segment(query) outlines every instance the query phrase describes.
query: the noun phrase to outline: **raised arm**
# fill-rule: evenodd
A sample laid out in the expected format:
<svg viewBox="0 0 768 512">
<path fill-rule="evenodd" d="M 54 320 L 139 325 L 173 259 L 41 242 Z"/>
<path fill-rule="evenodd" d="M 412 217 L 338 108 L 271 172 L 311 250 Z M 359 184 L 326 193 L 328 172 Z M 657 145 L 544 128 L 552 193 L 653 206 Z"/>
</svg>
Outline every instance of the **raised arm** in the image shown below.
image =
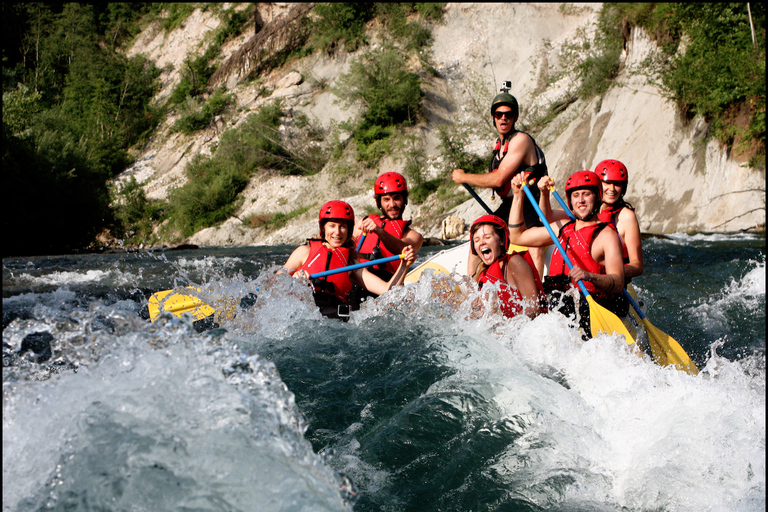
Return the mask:
<svg viewBox="0 0 768 512">
<path fill-rule="evenodd" d="M 526 229 L 524 221 L 523 206 L 523 200 L 524 192 L 522 188 L 522 175 L 520 173 L 511 180 L 511 186 L 514 196 L 509 221 L 509 227 L 510 241 L 515 244 L 531 247 L 542 247 L 550 245 L 553 243 L 546 227 L 534 227 Z M 564 223 L 563 221 L 555 221 L 549 225 L 557 234 Z"/>
</svg>

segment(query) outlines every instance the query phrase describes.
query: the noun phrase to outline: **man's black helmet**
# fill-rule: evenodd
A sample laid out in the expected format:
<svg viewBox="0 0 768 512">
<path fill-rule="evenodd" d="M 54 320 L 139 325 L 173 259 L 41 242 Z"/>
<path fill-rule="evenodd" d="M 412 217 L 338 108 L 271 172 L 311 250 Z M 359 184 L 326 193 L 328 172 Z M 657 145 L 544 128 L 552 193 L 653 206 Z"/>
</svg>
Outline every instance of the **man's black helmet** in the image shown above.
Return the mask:
<svg viewBox="0 0 768 512">
<path fill-rule="evenodd" d="M 493 115 L 499 106 L 505 105 L 510 107 L 515 118 L 519 117 L 519 108 L 518 103 L 515 97 L 510 94 L 506 93 L 500 93 L 493 99 L 491 107 L 491 115 Z"/>
</svg>

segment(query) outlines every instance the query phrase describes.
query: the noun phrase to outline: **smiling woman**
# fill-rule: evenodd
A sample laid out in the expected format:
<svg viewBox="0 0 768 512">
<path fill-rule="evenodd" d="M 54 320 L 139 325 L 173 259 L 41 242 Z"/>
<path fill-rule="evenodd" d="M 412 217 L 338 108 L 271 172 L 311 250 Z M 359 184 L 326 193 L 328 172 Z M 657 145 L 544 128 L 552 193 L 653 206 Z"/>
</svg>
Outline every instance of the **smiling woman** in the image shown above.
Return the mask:
<svg viewBox="0 0 768 512">
<path fill-rule="evenodd" d="M 355 218 L 353 208 L 344 201 L 330 201 L 321 207 L 319 215 L 319 239 L 309 239 L 307 243 L 296 248 L 283 267 L 296 278 L 309 278 L 315 274 L 353 265 L 357 256 L 351 236 Z M 410 264 L 415 261 L 415 252 L 412 246 L 405 246 L 400 263 L 390 280 L 386 282 L 363 267 L 312 279 L 314 301 L 323 315 L 332 318 L 348 319 L 350 310 L 356 309 L 359 305 L 359 292 L 361 288 L 378 296 L 396 286 L 402 284 Z"/>
</svg>

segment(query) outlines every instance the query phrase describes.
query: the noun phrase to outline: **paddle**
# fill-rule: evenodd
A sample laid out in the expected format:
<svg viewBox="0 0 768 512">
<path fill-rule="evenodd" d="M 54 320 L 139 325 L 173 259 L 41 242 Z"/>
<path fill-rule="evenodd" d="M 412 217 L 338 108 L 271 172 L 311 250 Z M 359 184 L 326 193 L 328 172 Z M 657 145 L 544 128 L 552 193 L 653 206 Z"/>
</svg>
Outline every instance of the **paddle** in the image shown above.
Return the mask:
<svg viewBox="0 0 768 512">
<path fill-rule="evenodd" d="M 609 334 L 613 332 L 624 335 L 625 339 L 628 344 L 633 344 L 635 341 L 624 324 L 614 313 L 599 305 L 589 293 L 583 282 L 580 279 L 577 283 L 585 297 L 589 306 L 591 332 L 593 337 L 597 336 L 601 331 Z M 569 269 L 573 269 L 573 265 L 552 229 L 548 221 L 538 205 L 529 189 L 527 184 L 523 183 L 522 187 L 554 243 L 560 252 Z"/>
<path fill-rule="evenodd" d="M 469 184 L 464 183 L 462 184 L 465 188 L 473 197 L 483 208 L 487 213 L 492 215 L 493 211 L 489 208 Z"/>
<path fill-rule="evenodd" d="M 692 375 L 696 375 L 700 372 L 688 355 L 675 339 L 657 328 L 647 319 L 629 292 L 625 288 L 624 292 L 636 313 L 645 325 L 648 334 L 651 351 L 656 362 L 659 366 L 673 365 L 679 370 L 684 371 Z"/>
<path fill-rule="evenodd" d="M 357 252 L 359 252 L 363 244 L 366 237 L 366 233 L 364 232 L 363 231 L 359 239 L 356 249 Z"/>
<path fill-rule="evenodd" d="M 328 270 L 309 275 L 310 279 L 318 278 L 366 267 L 402 259 L 406 256 L 403 254 L 396 255 L 351 265 L 334 269 Z"/>
<path fill-rule="evenodd" d="M 151 321 L 155 321 L 163 311 L 168 312 L 180 317 L 184 313 L 190 314 L 197 320 L 203 319 L 215 313 L 215 309 L 207 304 L 203 303 L 201 299 L 193 295 L 175 294 L 169 296 L 174 290 L 158 291 L 150 297 L 148 307 Z M 316 273 L 310 275 L 310 279 L 318 278 L 366 267 L 398 260 L 405 257 L 401 254 L 360 263 Z M 200 288 L 188 287 L 199 292 Z"/>
<path fill-rule="evenodd" d="M 633 307 L 634 313 L 644 324 L 648 334 L 649 342 L 654 359 L 659 366 L 665 366 L 670 364 L 674 364 L 676 368 L 694 375 L 698 374 L 698 369 L 684 350 L 674 338 L 657 328 L 647 319 L 629 291 L 631 284 L 623 290 L 625 296 Z M 561 197 L 553 187 L 549 188 L 559 203 L 573 220 L 574 217 Z"/>
<path fill-rule="evenodd" d="M 204 303 L 196 296 L 180 294 L 172 294 L 175 290 L 166 290 L 154 293 L 149 299 L 148 304 L 150 319 L 153 323 L 159 317 L 162 312 L 169 312 L 179 317 L 186 312 L 191 315 L 197 320 L 201 320 L 215 313 L 215 310 L 210 306 Z M 200 288 L 190 287 L 189 289 L 200 291 Z"/>
</svg>

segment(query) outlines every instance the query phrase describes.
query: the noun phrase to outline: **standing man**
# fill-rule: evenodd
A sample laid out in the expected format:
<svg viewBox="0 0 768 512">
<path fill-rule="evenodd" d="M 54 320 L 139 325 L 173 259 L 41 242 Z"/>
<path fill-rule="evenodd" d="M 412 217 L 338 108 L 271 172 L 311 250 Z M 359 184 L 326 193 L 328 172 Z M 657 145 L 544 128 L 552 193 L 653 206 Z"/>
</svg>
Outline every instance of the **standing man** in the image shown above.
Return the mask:
<svg viewBox="0 0 768 512">
<path fill-rule="evenodd" d="M 494 155 L 489 165 L 489 174 L 467 174 L 463 169 L 453 169 L 452 180 L 458 184 L 467 184 L 475 187 L 494 188 L 494 193 L 499 194 L 502 201 L 501 206 L 493 213 L 508 222 L 514 196 L 510 184 L 513 177 L 523 173 L 527 182 L 532 179 L 537 181 L 548 172 L 544 154 L 530 135 L 515 128 L 515 124 L 519 116 L 519 106 L 516 98 L 508 92 L 512 82 L 506 81 L 499 94 L 493 99 L 490 112 L 498 135 L 493 151 Z M 535 210 L 526 197 L 522 197 L 524 217 L 523 221 L 526 228 L 543 225 L 539 219 Z M 531 248 L 530 253 L 540 274 L 544 271 L 545 249 Z M 541 196 L 537 187 L 532 187 L 532 191 L 548 219 L 551 212 L 548 195 Z"/>
<path fill-rule="evenodd" d="M 543 282 L 550 299 L 550 309 L 558 309 L 567 316 L 575 315 L 575 307 L 565 292 L 581 280 L 596 302 L 620 317 L 627 316 L 628 304 L 623 294 L 624 282 L 624 268 L 621 244 L 617 233 L 611 224 L 601 222 L 598 217 L 602 201 L 602 181 L 593 171 L 584 170 L 575 173 L 568 178 L 565 187 L 567 204 L 576 219 L 570 221 L 558 220 L 549 224 L 553 231 L 558 234 L 558 239 L 574 266 L 569 270 L 560 251 L 555 249 L 550 262 L 549 274 Z M 523 210 L 521 202 L 516 199 L 516 205 L 510 215 L 512 225 L 519 227 L 510 227 L 510 238 L 512 243 L 530 246 L 547 246 L 553 243 L 545 226 L 526 229 L 522 227 Z M 579 302 L 579 322 L 585 332 L 590 332 L 589 307 L 584 296 Z M 515 197 L 521 199 L 522 193 L 522 176 L 516 176 L 511 183 Z"/>
<path fill-rule="evenodd" d="M 408 201 L 408 193 L 407 182 L 401 174 L 394 172 L 387 172 L 377 178 L 374 185 L 374 195 L 377 206 L 383 215 L 369 215 L 359 220 L 355 225 L 353 235 L 356 245 L 361 236 L 366 235 L 359 252 L 359 261 L 363 262 L 400 254 L 406 246 L 412 246 L 414 252 L 418 251 L 424 241 L 422 235 L 410 227 L 411 221 L 406 221 L 402 218 L 405 207 Z M 398 268 L 397 262 L 369 267 L 369 271 L 387 282 Z"/>
</svg>

